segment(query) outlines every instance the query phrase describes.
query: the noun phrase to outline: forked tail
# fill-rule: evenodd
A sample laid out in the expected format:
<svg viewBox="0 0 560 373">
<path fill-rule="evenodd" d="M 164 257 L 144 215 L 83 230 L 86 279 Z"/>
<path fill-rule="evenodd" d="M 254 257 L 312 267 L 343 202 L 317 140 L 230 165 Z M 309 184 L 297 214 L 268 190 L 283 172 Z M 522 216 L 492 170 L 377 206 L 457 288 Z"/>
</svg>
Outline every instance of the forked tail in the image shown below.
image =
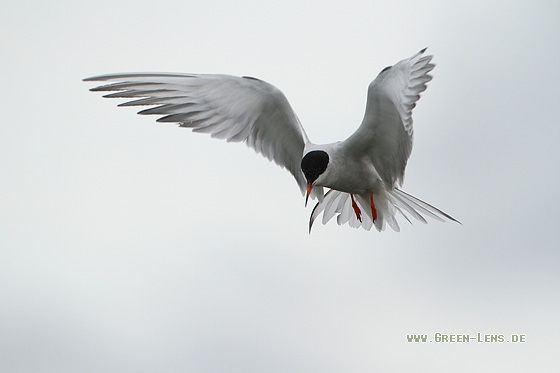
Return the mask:
<svg viewBox="0 0 560 373">
<path fill-rule="evenodd" d="M 350 194 L 330 189 L 326 194 L 322 202 L 318 202 L 311 214 L 309 224 L 309 232 L 315 220 L 323 213 L 322 223 L 325 224 L 336 215 L 338 224 L 342 225 L 347 223 L 354 228 L 361 227 L 369 231 L 374 225 L 378 231 L 382 231 L 387 223 L 393 230 L 399 232 L 400 228 L 396 219 L 396 214 L 400 213 L 411 224 L 410 216 L 423 223 L 427 223 L 425 216 L 441 221 L 450 220 L 459 223 L 459 221 L 435 207 L 395 187 L 392 191 L 385 191 L 375 195 L 375 206 L 377 214 L 377 219 L 373 219 L 370 199 L 370 195 L 353 195 L 361 213 L 359 217 L 352 205 L 352 199 Z"/>
</svg>

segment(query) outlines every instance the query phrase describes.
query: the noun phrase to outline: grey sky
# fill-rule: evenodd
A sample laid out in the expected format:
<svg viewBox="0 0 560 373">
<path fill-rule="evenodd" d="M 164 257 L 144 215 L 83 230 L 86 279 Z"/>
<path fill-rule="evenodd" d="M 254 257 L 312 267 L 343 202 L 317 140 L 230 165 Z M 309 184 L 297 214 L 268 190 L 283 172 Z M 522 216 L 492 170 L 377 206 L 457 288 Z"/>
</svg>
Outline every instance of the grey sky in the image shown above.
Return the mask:
<svg viewBox="0 0 560 373">
<path fill-rule="evenodd" d="M 560 5 L 554 1 L 382 2 L 349 0 L 337 2 L 164 1 L 10 2 L 0 12 L 3 83 L 1 93 L 0 170 L 0 371 L 13 372 L 286 372 L 459 371 L 551 371 L 559 365 L 560 241 L 558 233 L 560 134 L 557 116 L 560 49 Z M 433 79 L 414 112 L 415 142 L 402 189 L 446 211 L 463 223 L 401 224 L 401 233 L 357 230 L 332 222 L 307 234 L 309 212 L 291 175 L 240 144 L 229 144 L 136 115 L 134 109 L 116 108 L 118 100 L 101 99 L 82 78 L 109 72 L 160 71 L 224 73 L 259 77 L 279 87 L 287 96 L 313 142 L 320 143 L 346 138 L 362 121 L 367 86 L 381 69 L 428 46 L 436 64 Z M 435 333 L 526 335 L 527 343 L 482 344 L 407 343 L 406 334 L 428 334 L 431 340 Z"/>
</svg>

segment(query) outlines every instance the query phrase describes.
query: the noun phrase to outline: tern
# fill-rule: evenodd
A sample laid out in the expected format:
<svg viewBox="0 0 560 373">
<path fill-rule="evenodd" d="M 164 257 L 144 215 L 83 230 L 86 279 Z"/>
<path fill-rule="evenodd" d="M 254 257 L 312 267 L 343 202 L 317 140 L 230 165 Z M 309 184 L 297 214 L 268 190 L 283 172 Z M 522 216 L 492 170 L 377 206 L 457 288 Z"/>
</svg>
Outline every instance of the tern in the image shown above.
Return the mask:
<svg viewBox="0 0 560 373">
<path fill-rule="evenodd" d="M 413 145 L 413 129 L 412 110 L 432 77 L 429 73 L 435 66 L 430 55 L 424 55 L 426 48 L 412 56 L 382 70 L 368 86 L 366 109 L 362 123 L 354 133 L 344 141 L 321 145 L 312 143 L 283 93 L 275 86 L 254 77 L 210 74 L 154 73 L 124 73 L 95 76 L 83 80 L 109 82 L 90 91 L 113 92 L 102 97 L 130 99 L 117 106 L 151 106 L 137 114 L 161 116 L 156 122 L 172 123 L 231 142 L 244 142 L 258 153 L 286 169 L 293 175 L 307 203 L 309 197 L 319 200 L 310 215 L 309 232 L 316 218 L 323 214 L 322 223 L 326 225 L 336 214 L 338 224 L 370 230 L 374 225 L 378 231 L 384 230 L 386 222 L 394 231 L 400 231 L 395 215 L 400 214 L 411 224 L 410 216 L 426 224 L 425 215 L 440 221 L 459 221 L 435 207 L 401 190 L 405 168 Z"/>
</svg>

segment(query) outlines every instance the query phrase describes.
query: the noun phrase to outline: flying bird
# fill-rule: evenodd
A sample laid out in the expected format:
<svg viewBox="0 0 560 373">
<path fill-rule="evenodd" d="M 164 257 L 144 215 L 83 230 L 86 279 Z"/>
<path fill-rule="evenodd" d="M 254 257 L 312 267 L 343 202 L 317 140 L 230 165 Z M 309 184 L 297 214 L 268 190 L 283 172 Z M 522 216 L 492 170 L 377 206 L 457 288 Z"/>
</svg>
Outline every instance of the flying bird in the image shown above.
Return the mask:
<svg viewBox="0 0 560 373">
<path fill-rule="evenodd" d="M 309 197 L 318 200 L 310 216 L 309 231 L 317 218 L 323 213 L 322 223 L 326 225 L 336 214 L 338 223 L 370 230 L 374 225 L 379 232 L 383 230 L 386 223 L 395 231 L 400 231 L 395 215 L 400 214 L 411 224 L 410 216 L 426 224 L 425 215 L 441 221 L 459 221 L 435 207 L 401 190 L 405 168 L 412 149 L 413 137 L 413 124 L 411 113 L 427 84 L 433 78 L 428 74 L 435 66 L 430 55 L 424 55 L 425 48 L 411 57 L 383 69 L 368 87 L 366 110 L 362 123 L 354 133 L 344 141 L 321 145 L 312 143 L 283 93 L 273 85 L 253 77 L 209 74 L 147 73 L 126 73 L 95 76 L 83 80 L 109 82 L 90 91 L 110 91 L 103 97 L 130 99 L 117 106 L 151 106 L 137 114 L 161 116 L 156 122 L 172 123 L 231 142 L 244 142 L 256 151 L 289 171 L 294 177 L 307 203 Z"/>
</svg>

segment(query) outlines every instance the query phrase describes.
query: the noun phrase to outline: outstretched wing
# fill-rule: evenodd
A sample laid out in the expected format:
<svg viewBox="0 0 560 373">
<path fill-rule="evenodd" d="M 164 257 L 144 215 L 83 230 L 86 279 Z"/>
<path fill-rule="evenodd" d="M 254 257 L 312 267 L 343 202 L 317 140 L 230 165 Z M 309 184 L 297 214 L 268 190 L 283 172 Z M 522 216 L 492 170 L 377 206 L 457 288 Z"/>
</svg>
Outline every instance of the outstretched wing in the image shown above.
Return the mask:
<svg viewBox="0 0 560 373">
<path fill-rule="evenodd" d="M 413 123 L 411 113 L 420 97 L 420 93 L 426 90 L 426 83 L 433 79 L 428 73 L 436 66 L 431 63 L 432 56 L 422 56 L 426 49 L 423 49 L 415 55 L 381 71 L 374 81 L 369 84 L 366 111 L 362 123 L 355 133 L 346 140 L 347 148 L 358 154 L 367 154 L 385 184 L 389 188 L 402 185 L 406 164 L 411 152 L 413 140 Z"/>
<path fill-rule="evenodd" d="M 290 171 L 295 178 L 303 194 L 306 183 L 300 167 L 304 146 L 308 139 L 296 115 L 282 92 L 272 85 L 255 78 L 219 75 L 150 73 L 127 73 L 96 76 L 83 80 L 88 81 L 102 81 L 110 83 L 91 89 L 91 91 L 117 91 L 103 96 L 109 98 L 118 98 L 133 99 L 118 106 L 155 106 L 138 112 L 138 114 L 149 114 L 162 116 L 156 121 L 177 123 L 182 127 L 192 128 L 193 132 L 209 133 L 213 137 L 227 140 L 229 142 L 239 142 L 243 141 L 257 152 Z"/>
</svg>

